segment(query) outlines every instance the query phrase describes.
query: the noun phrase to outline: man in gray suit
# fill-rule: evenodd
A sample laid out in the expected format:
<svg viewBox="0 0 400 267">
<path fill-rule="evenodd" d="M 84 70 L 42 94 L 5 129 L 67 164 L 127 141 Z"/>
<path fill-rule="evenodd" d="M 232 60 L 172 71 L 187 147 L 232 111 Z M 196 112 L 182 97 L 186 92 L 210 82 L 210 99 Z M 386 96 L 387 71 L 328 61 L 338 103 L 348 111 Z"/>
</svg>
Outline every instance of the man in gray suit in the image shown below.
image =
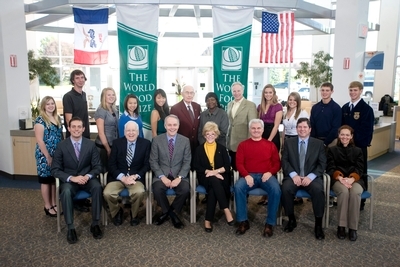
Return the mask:
<svg viewBox="0 0 400 267">
<path fill-rule="evenodd" d="M 229 128 L 227 138 L 227 147 L 229 151 L 231 158 L 231 165 L 234 170 L 236 170 L 236 153 L 239 143 L 249 138 L 249 122 L 253 119 L 257 119 L 257 112 L 256 107 L 254 103 L 244 98 L 243 94 L 244 92 L 244 86 L 240 82 L 236 82 L 231 85 L 232 94 L 234 98 L 228 105 L 227 111 L 229 120 Z"/>
<path fill-rule="evenodd" d="M 92 223 L 90 229 L 95 239 L 100 239 L 103 235 L 99 225 L 102 203 L 102 187 L 97 177 L 100 173 L 102 169 L 102 165 L 100 159 L 99 154 L 94 142 L 81 136 L 85 130 L 83 121 L 78 117 L 73 117 L 69 122 L 68 129 L 71 134 L 68 138 L 59 143 L 55 151 L 52 163 L 51 171 L 53 176 L 59 178 L 61 182 L 60 189 L 60 197 L 64 213 L 65 221 L 68 227 L 67 240 L 70 244 L 76 243 L 78 241 L 73 220 L 73 198 L 80 189 L 90 193 L 92 198 Z"/>
<path fill-rule="evenodd" d="M 290 138 L 285 141 L 281 162 L 284 178 L 282 184 L 282 204 L 289 218 L 289 222 L 284 229 L 285 232 L 292 232 L 297 225 L 294 213 L 294 200 L 296 192 L 300 189 L 306 190 L 311 196 L 315 219 L 315 237 L 320 240 L 325 238 L 322 228 L 322 218 L 324 213 L 325 199 L 322 176 L 326 167 L 326 155 L 323 141 L 310 137 L 311 129 L 311 125 L 308 118 L 298 118 L 296 129 L 298 134 L 298 138 Z"/>
<path fill-rule="evenodd" d="M 170 217 L 175 228 L 181 229 L 185 226 L 178 217 L 175 212 L 179 213 L 190 193 L 190 187 L 188 179 L 188 175 L 190 170 L 191 158 L 191 151 L 189 139 L 177 133 L 179 128 L 179 118 L 175 115 L 170 115 L 165 118 L 165 127 L 167 132 L 158 136 L 153 139 L 150 156 L 150 166 L 155 176 L 152 185 L 155 199 L 162 210 L 162 214 L 155 222 L 156 225 L 161 225 Z M 170 206 L 165 190 L 170 188 L 174 190 L 176 195 L 174 200 Z"/>
</svg>

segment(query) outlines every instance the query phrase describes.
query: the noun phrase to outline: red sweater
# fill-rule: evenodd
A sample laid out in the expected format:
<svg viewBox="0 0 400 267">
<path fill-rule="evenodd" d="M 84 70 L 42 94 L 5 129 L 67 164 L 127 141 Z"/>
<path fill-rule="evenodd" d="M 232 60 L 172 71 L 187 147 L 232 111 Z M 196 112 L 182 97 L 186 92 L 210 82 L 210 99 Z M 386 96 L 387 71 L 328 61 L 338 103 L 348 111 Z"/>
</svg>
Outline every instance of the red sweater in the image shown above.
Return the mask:
<svg viewBox="0 0 400 267">
<path fill-rule="evenodd" d="M 240 177 L 244 177 L 252 173 L 264 173 L 269 172 L 274 175 L 281 169 L 281 164 L 279 154 L 276 147 L 274 143 L 263 138 L 259 141 L 255 141 L 250 138 L 240 143 L 237 150 L 236 157 L 236 165 L 238 172 L 239 170 Z"/>
</svg>

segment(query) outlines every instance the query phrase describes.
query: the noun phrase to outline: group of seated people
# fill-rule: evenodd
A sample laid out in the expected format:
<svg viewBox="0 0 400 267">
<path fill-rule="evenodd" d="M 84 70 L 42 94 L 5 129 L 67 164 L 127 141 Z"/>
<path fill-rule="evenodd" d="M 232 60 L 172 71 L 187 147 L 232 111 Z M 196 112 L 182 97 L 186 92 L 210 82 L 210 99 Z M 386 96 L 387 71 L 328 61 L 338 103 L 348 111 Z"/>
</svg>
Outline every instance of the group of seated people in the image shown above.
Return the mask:
<svg viewBox="0 0 400 267">
<path fill-rule="evenodd" d="M 202 132 L 206 141 L 197 148 L 192 155 L 189 139 L 178 133 L 180 119 L 174 115 L 168 115 L 163 122 L 167 132 L 154 137 L 152 141 L 139 137 L 139 129 L 136 122 L 128 121 L 124 127 L 124 136 L 114 141 L 108 163 L 108 181 L 104 190 L 97 176 L 102 172 L 102 164 L 95 143 L 81 136 L 86 126 L 78 116 L 71 119 L 68 126 L 71 136 L 58 144 L 51 166 L 51 174 L 61 180 L 60 197 L 68 230 L 67 241 L 72 244 L 78 241 L 73 219 L 73 198 L 80 189 L 90 192 L 92 197 L 92 222 L 90 229 L 95 239 L 101 239 L 103 234 L 99 226 L 103 197 L 107 203 L 114 224 L 119 227 L 123 222 L 123 209 L 118 200 L 120 191 L 128 189 L 131 206 L 130 211 L 130 223 L 133 227 L 141 222 L 138 216 L 139 208 L 145 197 L 145 182 L 146 172 L 151 170 L 153 174 L 152 189 L 154 197 L 162 212 L 155 220 L 155 225 L 160 225 L 170 218 L 175 228 L 181 229 L 185 226 L 178 216 L 190 195 L 189 173 L 191 169 L 197 172 L 198 182 L 207 189 L 207 202 L 204 227 L 206 232 L 212 232 L 216 203 L 224 212 L 228 226 L 233 226 L 235 221 L 229 208 L 231 180 L 231 162 L 226 148 L 215 141 L 220 133 L 217 124 L 213 122 L 206 122 Z M 249 122 L 249 138 L 239 144 L 236 154 L 236 167 L 240 177 L 234 186 L 234 195 L 236 206 L 237 235 L 243 235 L 250 227 L 247 215 L 247 194 L 252 189 L 261 188 L 268 193 L 267 215 L 263 235 L 270 238 L 273 234 L 273 229 L 276 224 L 279 203 L 281 203 L 289 220 L 284 228 L 284 232 L 292 232 L 297 226 L 293 205 L 296 193 L 299 189 L 304 189 L 311 195 L 312 205 L 315 217 L 315 237 L 320 240 L 325 238 L 322 226 L 322 218 L 324 214 L 325 198 L 322 178 L 325 171 L 332 177 L 332 187 L 338 198 L 338 224 L 337 237 L 343 240 L 346 236 L 346 227 L 349 228 L 349 240 L 356 241 L 359 216 L 360 198 L 364 188 L 361 177 L 363 173 L 363 163 L 362 152 L 352 143 L 353 129 L 345 125 L 339 129 L 337 145 L 326 150 L 321 140 L 310 137 L 311 127 L 308 118 L 299 118 L 296 128 L 299 138 L 290 138 L 284 144 L 281 158 L 275 145 L 262 137 L 265 125 L 261 119 L 254 119 Z M 166 195 L 167 189 L 174 189 L 175 196 L 171 204 Z M 277 179 L 277 173 L 282 169 L 284 177 L 281 186 Z"/>
</svg>

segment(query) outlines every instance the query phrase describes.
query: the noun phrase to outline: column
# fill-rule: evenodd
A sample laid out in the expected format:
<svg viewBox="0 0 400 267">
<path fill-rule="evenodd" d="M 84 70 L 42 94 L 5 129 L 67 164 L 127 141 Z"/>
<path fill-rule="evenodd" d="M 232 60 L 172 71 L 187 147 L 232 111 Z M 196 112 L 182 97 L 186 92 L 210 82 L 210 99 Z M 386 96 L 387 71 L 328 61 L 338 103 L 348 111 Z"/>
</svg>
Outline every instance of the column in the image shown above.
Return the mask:
<svg viewBox="0 0 400 267">
<path fill-rule="evenodd" d="M 398 40 L 399 32 L 400 10 L 400 1 L 386 0 L 380 0 L 380 13 L 379 18 L 380 30 L 378 34 L 377 51 L 384 51 L 384 63 L 383 70 L 375 70 L 374 89 L 374 102 L 379 102 L 383 95 L 390 94 L 393 98 L 394 94 L 397 60 Z"/>
<path fill-rule="evenodd" d="M 359 32 L 360 24 L 367 25 L 368 20 L 369 0 L 337 0 L 334 48 L 333 75 L 332 79 L 335 91 L 334 98 L 339 105 L 342 105 L 349 101 L 348 90 L 348 86 L 351 81 L 358 80 L 362 81 L 358 75 L 363 72 L 364 68 L 363 63 L 366 40 L 363 38 L 359 37 Z M 350 58 L 350 64 L 349 69 L 343 69 L 343 62 L 345 58 Z"/>
<path fill-rule="evenodd" d="M 19 119 L 18 112 L 19 108 L 30 107 L 30 99 L 27 52 L 24 6 L 24 0 L 18 0 L 8 1 L 2 0 L 1 2 L 0 17 L 0 86 L 1 90 L 0 105 L 0 119 L 1 123 L 0 132 L 0 150 L 3 156 L 0 162 L 0 170 L 12 174 L 14 173 L 12 144 L 10 134 L 10 130 L 19 128 L 18 119 Z M 10 55 L 16 55 L 17 61 L 17 67 L 10 67 Z"/>
</svg>

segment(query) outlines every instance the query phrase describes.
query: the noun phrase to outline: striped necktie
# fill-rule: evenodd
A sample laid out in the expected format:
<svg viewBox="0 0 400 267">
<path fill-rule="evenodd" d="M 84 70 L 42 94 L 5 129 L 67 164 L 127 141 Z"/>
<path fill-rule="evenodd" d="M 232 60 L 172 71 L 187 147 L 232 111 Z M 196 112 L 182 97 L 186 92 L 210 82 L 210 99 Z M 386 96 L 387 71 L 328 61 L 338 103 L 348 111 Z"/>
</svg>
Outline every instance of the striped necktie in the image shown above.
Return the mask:
<svg viewBox="0 0 400 267">
<path fill-rule="evenodd" d="M 127 153 L 126 159 L 127 161 L 127 165 L 130 166 L 133 158 L 133 148 L 134 144 L 132 143 L 130 143 L 129 146 Z"/>
<path fill-rule="evenodd" d="M 193 124 L 195 117 L 194 119 L 194 114 L 192 110 L 190 105 L 187 106 L 187 108 L 192 122 Z"/>
<path fill-rule="evenodd" d="M 77 142 L 74 143 L 74 148 L 77 159 L 79 161 L 80 152 L 79 143 Z"/>
</svg>

